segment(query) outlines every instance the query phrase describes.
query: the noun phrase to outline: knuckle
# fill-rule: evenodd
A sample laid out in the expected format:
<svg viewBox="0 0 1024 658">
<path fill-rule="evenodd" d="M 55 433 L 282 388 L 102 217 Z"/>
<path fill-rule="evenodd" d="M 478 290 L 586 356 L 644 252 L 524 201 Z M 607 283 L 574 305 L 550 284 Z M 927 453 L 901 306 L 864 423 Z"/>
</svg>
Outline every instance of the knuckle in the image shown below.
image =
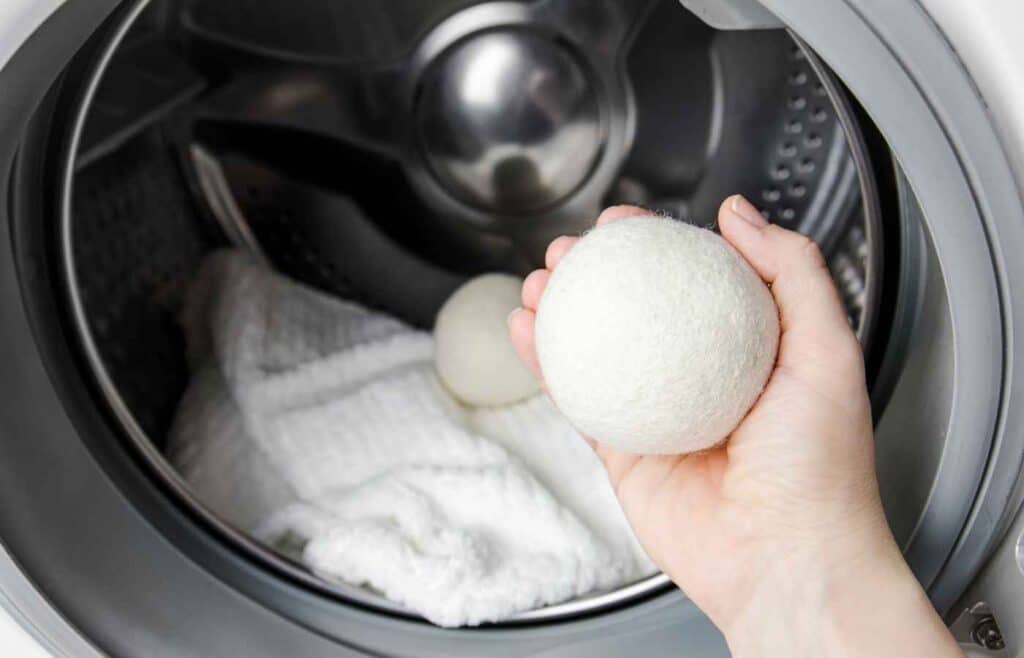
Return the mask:
<svg viewBox="0 0 1024 658">
<path fill-rule="evenodd" d="M 776 232 L 780 239 L 779 246 L 780 267 L 781 271 L 797 278 L 801 278 L 805 275 L 822 271 L 827 275 L 827 265 L 819 245 L 809 237 L 786 229 L 778 228 Z"/>
<path fill-rule="evenodd" d="M 809 260 L 824 262 L 820 248 L 816 242 L 807 236 L 795 231 L 788 230 L 773 224 L 766 228 L 778 241 L 783 250 L 792 257 Z"/>
<path fill-rule="evenodd" d="M 790 237 L 787 253 L 787 259 L 795 269 L 806 271 L 827 269 L 826 261 L 818 244 L 813 240 L 803 235 L 795 234 Z"/>
<path fill-rule="evenodd" d="M 794 247 L 796 253 L 802 259 L 808 263 L 817 266 L 824 266 L 825 263 L 823 255 L 819 246 L 816 242 L 806 236 L 800 235 L 795 242 Z"/>
</svg>

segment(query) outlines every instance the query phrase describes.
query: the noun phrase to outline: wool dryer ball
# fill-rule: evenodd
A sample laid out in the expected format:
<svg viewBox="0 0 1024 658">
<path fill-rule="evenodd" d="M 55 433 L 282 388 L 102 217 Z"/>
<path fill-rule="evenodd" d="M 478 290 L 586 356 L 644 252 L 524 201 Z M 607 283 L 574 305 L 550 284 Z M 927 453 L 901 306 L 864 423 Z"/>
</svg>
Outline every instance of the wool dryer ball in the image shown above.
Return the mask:
<svg viewBox="0 0 1024 658">
<path fill-rule="evenodd" d="M 553 273 L 540 302 L 536 320 L 536 350 L 550 396 L 565 416 L 585 435 L 620 450 L 641 454 L 682 454 L 712 447 L 727 437 L 757 399 L 773 369 L 780 333 L 777 308 L 767 286 L 732 246 L 714 232 L 669 219 L 637 215 L 598 227 L 584 237 L 566 254 Z"/>
<path fill-rule="evenodd" d="M 520 303 L 521 279 L 509 275 L 493 273 L 479 276 L 462 285 L 445 303 L 439 311 L 434 328 L 436 369 L 443 383 L 460 400 L 472 406 L 501 406 L 522 400 L 539 392 L 539 385 L 515 353 L 507 330 L 507 317 Z"/>
</svg>

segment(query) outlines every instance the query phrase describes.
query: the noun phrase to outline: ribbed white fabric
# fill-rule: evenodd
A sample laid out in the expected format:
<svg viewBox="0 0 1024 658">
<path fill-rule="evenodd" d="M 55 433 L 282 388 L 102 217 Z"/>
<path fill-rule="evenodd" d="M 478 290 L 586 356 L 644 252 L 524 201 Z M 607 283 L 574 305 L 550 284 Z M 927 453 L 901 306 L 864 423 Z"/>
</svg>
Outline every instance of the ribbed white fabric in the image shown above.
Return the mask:
<svg viewBox="0 0 1024 658">
<path fill-rule="evenodd" d="M 197 494 L 214 512 L 272 545 L 301 543 L 299 558 L 322 576 L 372 588 L 440 625 L 452 626 L 500 620 L 516 613 L 636 580 L 654 570 L 628 528 L 597 458 L 544 396 L 504 408 L 472 409 L 458 404 L 438 381 L 432 363 L 432 337 L 390 318 L 313 291 L 259 267 L 241 253 L 222 251 L 210 257 L 199 272 L 182 313 L 193 379 L 181 402 L 169 441 L 168 455 Z"/>
</svg>

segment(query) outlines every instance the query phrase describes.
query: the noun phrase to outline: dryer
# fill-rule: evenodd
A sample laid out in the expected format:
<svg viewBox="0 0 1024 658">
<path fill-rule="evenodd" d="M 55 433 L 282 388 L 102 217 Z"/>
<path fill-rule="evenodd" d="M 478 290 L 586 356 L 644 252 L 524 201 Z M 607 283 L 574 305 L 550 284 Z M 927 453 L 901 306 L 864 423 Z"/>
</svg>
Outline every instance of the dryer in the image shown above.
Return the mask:
<svg viewBox="0 0 1024 658">
<path fill-rule="evenodd" d="M 162 454 L 168 426 L 187 379 L 184 348 L 174 317 L 183 289 L 205 253 L 231 244 L 310 285 L 428 327 L 445 296 L 465 277 L 487 270 L 528 271 L 552 236 L 583 229 L 602 205 L 632 201 L 705 223 L 724 196 L 739 191 L 755 201 L 770 220 L 807 233 L 821 244 L 866 354 L 876 433 L 879 478 L 889 524 L 934 604 L 972 655 L 1024 655 L 1024 519 L 1019 516 L 1024 455 L 1024 262 L 1024 48 L 1012 33 L 1024 12 L 1013 0 L 965 5 L 948 0 L 582 0 L 480 1 L 238 0 L 6 0 L 0 17 L 0 420 L 0 605 L 47 651 L 55 655 L 389 655 L 726 656 L 723 638 L 685 597 L 661 575 L 475 629 L 438 629 L 369 590 L 326 581 L 223 520 L 190 491 Z"/>
</svg>

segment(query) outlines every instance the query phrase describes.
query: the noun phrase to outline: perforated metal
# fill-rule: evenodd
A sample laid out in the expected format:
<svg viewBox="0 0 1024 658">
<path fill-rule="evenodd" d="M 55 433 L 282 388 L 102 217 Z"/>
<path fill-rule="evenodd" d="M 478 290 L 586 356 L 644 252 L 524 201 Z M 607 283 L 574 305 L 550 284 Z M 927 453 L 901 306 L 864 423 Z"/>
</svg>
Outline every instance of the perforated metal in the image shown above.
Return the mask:
<svg viewBox="0 0 1024 658">
<path fill-rule="evenodd" d="M 184 180 L 175 163 L 154 133 L 135 139 L 111 157 L 104 158 L 82 171 L 75 186 L 73 240 L 80 292 L 97 348 L 124 400 L 141 426 L 156 443 L 162 442 L 188 377 L 183 340 L 174 315 L 186 285 L 210 243 L 201 229 Z"/>
<path fill-rule="evenodd" d="M 790 69 L 786 78 L 785 109 L 779 125 L 767 127 L 776 131 L 773 155 L 769 160 L 758 203 L 763 214 L 772 221 L 791 227 L 808 212 L 815 193 L 823 181 L 834 182 L 834 178 L 826 181 L 826 162 L 833 148 L 842 148 L 842 130 L 832 109 L 825 87 L 810 66 L 804 53 L 799 46 L 793 45 L 789 50 Z"/>
</svg>

